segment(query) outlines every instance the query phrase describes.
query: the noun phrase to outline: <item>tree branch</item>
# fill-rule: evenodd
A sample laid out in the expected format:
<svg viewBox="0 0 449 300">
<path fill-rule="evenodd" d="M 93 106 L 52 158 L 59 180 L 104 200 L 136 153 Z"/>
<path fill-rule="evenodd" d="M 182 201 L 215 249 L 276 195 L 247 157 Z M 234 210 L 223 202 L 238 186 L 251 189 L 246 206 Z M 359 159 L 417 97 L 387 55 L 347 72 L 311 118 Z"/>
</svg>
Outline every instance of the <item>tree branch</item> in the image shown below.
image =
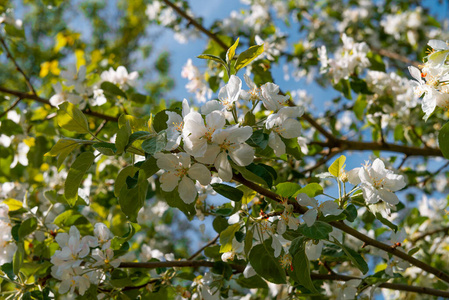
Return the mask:
<svg viewBox="0 0 449 300">
<path fill-rule="evenodd" d="M 196 28 L 214 41 L 221 47 L 225 50 L 226 50 L 230 47 L 227 45 L 213 33 L 209 30 L 207 29 L 190 16 L 184 11 L 176 5 L 170 1 L 168 0 L 162 0 L 165 4 L 169 6 L 179 14 L 179 15 L 185 19 Z"/>
<path fill-rule="evenodd" d="M 149 269 L 179 267 L 213 267 L 217 262 L 205 261 L 198 261 L 189 260 L 185 261 L 176 261 L 154 262 L 122 262 L 118 268 L 144 268 Z M 404 291 L 438 296 L 443 297 L 449 297 L 449 292 L 425 287 L 419 287 L 402 284 L 387 283 L 383 283 L 378 286 L 384 288 Z M 364 278 L 335 274 L 323 274 L 311 273 L 312 280 L 323 280 L 344 281 L 348 281 L 354 279 L 362 279 Z M 242 273 L 246 267 L 242 265 L 230 264 L 231 267 L 238 273 Z"/>
<path fill-rule="evenodd" d="M 12 55 L 5 41 L 1 35 L 0 36 L 0 42 L 5 50 L 7 54 L 7 57 L 12 61 L 15 66 L 16 70 L 20 72 L 21 73 L 25 80 L 26 84 L 31 92 L 35 95 L 37 95 L 35 90 L 28 77 L 21 67 L 20 67 L 15 59 Z"/>
<path fill-rule="evenodd" d="M 1 118 L 6 115 L 6 114 L 19 104 L 18 103 L 23 99 L 19 97 L 11 104 L 11 106 L 7 108 L 4 112 L 0 114 L 0 118 Z"/>
<path fill-rule="evenodd" d="M 362 241 L 366 244 L 382 250 L 402 259 L 434 275 L 449 284 L 449 275 L 444 272 L 425 263 L 397 249 L 369 237 L 363 234 L 340 221 L 335 221 L 333 222 L 329 222 L 329 224 Z M 282 197 L 277 194 L 243 178 L 241 174 L 232 176 L 234 180 L 273 200 L 279 202 L 281 201 Z M 290 202 L 294 207 L 296 213 L 304 214 L 308 209 L 300 205 L 295 201 Z"/>
<path fill-rule="evenodd" d="M 206 248 L 214 244 L 215 244 L 218 239 L 220 235 L 218 234 L 214 239 L 210 241 L 189 257 L 188 260 L 192 260 L 200 254 Z"/>
<path fill-rule="evenodd" d="M 1 92 L 16 96 L 22 99 L 27 99 L 36 101 L 43 104 L 51 105 L 48 99 L 42 98 L 35 94 L 26 93 L 6 88 L 0 86 L 0 92 Z M 85 109 L 83 112 L 88 115 L 89 115 L 105 120 L 114 122 L 118 122 L 118 117 L 111 116 L 96 112 L 89 109 Z"/>
<path fill-rule="evenodd" d="M 444 227 L 430 231 L 422 233 L 422 234 L 415 237 L 411 239 L 411 242 L 414 244 L 420 240 L 423 239 L 428 236 L 433 235 L 438 233 L 443 232 L 447 234 L 449 233 L 449 226 L 445 226 L 447 227 Z"/>
</svg>

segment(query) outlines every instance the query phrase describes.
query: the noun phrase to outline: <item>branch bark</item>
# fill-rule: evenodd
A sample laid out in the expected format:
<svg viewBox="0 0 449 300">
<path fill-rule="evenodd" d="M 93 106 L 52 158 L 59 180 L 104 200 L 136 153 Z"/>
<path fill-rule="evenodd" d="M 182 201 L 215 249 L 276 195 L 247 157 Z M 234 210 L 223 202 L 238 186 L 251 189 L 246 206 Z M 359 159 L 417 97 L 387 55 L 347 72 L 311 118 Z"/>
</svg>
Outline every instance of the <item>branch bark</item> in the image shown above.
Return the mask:
<svg viewBox="0 0 449 300">
<path fill-rule="evenodd" d="M 216 262 L 208 261 L 198 261 L 189 260 L 185 261 L 176 261 L 154 262 L 122 262 L 118 268 L 141 268 L 152 269 L 166 267 L 164 268 L 179 267 L 208 267 L 210 268 L 214 266 Z M 425 287 L 410 286 L 405 284 L 383 283 L 378 286 L 384 288 L 404 291 L 443 297 L 449 297 L 449 292 Z M 354 279 L 362 279 L 364 278 L 335 274 L 323 274 L 311 273 L 312 280 L 348 281 Z M 242 273 L 246 267 L 242 265 L 230 264 L 231 267 L 238 273 Z"/>
</svg>

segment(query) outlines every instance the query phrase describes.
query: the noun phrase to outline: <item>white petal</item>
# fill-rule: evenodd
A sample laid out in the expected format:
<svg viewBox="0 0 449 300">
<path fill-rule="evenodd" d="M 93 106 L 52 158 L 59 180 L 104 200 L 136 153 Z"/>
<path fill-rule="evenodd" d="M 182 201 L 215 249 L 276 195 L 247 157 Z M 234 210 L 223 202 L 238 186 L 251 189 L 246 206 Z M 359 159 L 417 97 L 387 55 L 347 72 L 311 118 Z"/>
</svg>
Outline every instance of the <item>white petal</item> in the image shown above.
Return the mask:
<svg viewBox="0 0 449 300">
<path fill-rule="evenodd" d="M 384 201 L 388 203 L 393 205 L 397 205 L 399 202 L 399 200 L 397 196 L 393 193 L 384 189 L 379 189 L 378 192 L 380 198 Z"/>
<path fill-rule="evenodd" d="M 310 206 L 314 208 L 316 208 L 318 207 L 318 203 L 316 199 L 310 197 L 306 194 L 305 193 L 301 193 L 297 195 L 297 203 L 303 206 Z"/>
<path fill-rule="evenodd" d="M 325 243 L 321 240 L 315 245 L 312 241 L 308 241 L 305 246 L 305 252 L 308 259 L 312 261 L 320 258 L 324 244 Z"/>
<path fill-rule="evenodd" d="M 286 153 L 286 147 L 284 143 L 278 134 L 274 132 L 270 132 L 269 137 L 268 144 L 274 151 L 275 155 L 279 157 L 280 156 Z"/>
<path fill-rule="evenodd" d="M 300 136 L 302 126 L 298 120 L 289 118 L 283 122 L 282 127 L 283 131 L 280 132 L 281 136 L 288 139 L 298 137 Z"/>
<path fill-rule="evenodd" d="M 231 158 L 237 165 L 242 166 L 246 166 L 252 163 L 254 159 L 255 151 L 255 149 L 250 146 L 246 144 L 242 144 L 231 150 L 229 154 Z"/>
<path fill-rule="evenodd" d="M 217 157 L 214 164 L 215 167 L 218 172 L 219 177 L 224 181 L 228 181 L 229 182 L 232 178 L 232 168 L 228 160 L 227 155 L 225 152 L 221 152 Z"/>
<path fill-rule="evenodd" d="M 272 245 L 271 245 L 274 250 L 274 257 L 278 257 L 281 253 L 282 249 L 282 245 L 278 239 L 274 236 L 272 236 Z"/>
<path fill-rule="evenodd" d="M 186 176 L 184 176 L 179 184 L 178 190 L 180 198 L 187 204 L 193 203 L 197 195 L 197 190 L 194 183 L 191 179 Z"/>
<path fill-rule="evenodd" d="M 320 205 L 320 210 L 323 214 L 324 216 L 333 215 L 339 215 L 343 210 L 338 208 L 338 204 L 333 201 L 329 200 L 324 202 Z"/>
<path fill-rule="evenodd" d="M 221 129 L 225 126 L 226 122 L 226 121 L 225 117 L 223 113 L 219 111 L 214 111 L 212 112 L 206 116 L 206 121 L 207 127 L 213 129 L 218 130 L 216 129 Z"/>
<path fill-rule="evenodd" d="M 198 163 L 195 163 L 188 171 L 188 175 L 193 179 L 197 180 L 203 185 L 208 185 L 211 181 L 211 173 L 207 167 L 202 164 Z"/>
<path fill-rule="evenodd" d="M 356 185 L 360 184 L 361 181 L 358 174 L 359 174 L 360 168 L 355 168 L 348 172 L 347 171 L 348 180 L 351 184 Z"/>
<path fill-rule="evenodd" d="M 169 171 L 174 171 L 179 165 L 179 160 L 177 156 L 173 154 L 156 153 L 154 156 L 157 160 L 156 163 L 159 168 L 162 169 Z"/>
<path fill-rule="evenodd" d="M 302 217 L 303 219 L 306 223 L 308 227 L 312 226 L 315 222 L 317 217 L 317 211 L 314 207 L 314 209 L 309 209 Z"/>
<path fill-rule="evenodd" d="M 167 172 L 163 174 L 162 174 L 159 180 L 160 180 L 162 190 L 168 192 L 173 191 L 178 184 L 179 178 L 178 176 L 171 172 Z"/>
</svg>

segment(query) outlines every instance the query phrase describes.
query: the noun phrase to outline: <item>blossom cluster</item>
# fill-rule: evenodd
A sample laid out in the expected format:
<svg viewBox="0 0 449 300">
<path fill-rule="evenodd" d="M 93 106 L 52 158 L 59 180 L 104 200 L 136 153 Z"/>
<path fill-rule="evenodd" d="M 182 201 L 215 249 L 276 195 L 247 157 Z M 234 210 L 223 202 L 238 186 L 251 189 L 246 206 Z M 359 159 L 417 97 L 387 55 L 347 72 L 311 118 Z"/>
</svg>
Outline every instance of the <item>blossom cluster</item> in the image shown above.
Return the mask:
<svg viewBox="0 0 449 300">
<path fill-rule="evenodd" d="M 69 233 L 58 233 L 55 239 L 62 250 L 56 250 L 51 259 L 52 264 L 51 273 L 53 277 L 61 281 L 59 288 L 59 293 L 64 294 L 69 291 L 72 295 L 76 289 L 82 296 L 92 284 L 96 285 L 105 279 L 105 271 L 112 268 L 117 268 L 121 262 L 120 258 L 115 257 L 113 249 L 111 249 L 112 235 L 108 228 L 102 223 L 96 223 L 94 229 L 94 236 L 87 235 L 82 237 L 79 231 L 75 226 L 71 226 Z"/>
<path fill-rule="evenodd" d="M 61 77 L 64 78 L 64 86 L 59 82 L 53 85 L 53 87 L 56 92 L 49 100 L 50 104 L 57 107 L 64 102 L 68 101 L 74 104 L 79 104 L 80 108 L 84 108 L 87 102 L 93 106 L 101 106 L 107 102 L 104 92 L 99 86 L 105 81 L 110 82 L 114 84 L 118 84 L 123 90 L 133 86 L 138 76 L 137 72 L 128 73 L 125 67 L 119 66 L 115 71 L 112 67 L 108 71 L 103 71 L 101 75 L 101 80 L 91 85 L 87 83 L 86 74 L 86 66 L 82 64 L 77 71 L 76 69 L 61 72 Z"/>
<path fill-rule="evenodd" d="M 446 109 L 449 107 L 449 89 L 448 85 L 449 75 L 449 67 L 446 63 L 447 57 L 449 54 L 449 43 L 439 40 L 430 40 L 428 44 L 432 49 L 431 53 L 425 58 L 426 60 L 421 70 L 411 65 L 409 68 L 410 73 L 415 80 L 413 83 L 415 93 L 419 96 L 425 95 L 422 100 L 422 108 L 425 114 L 424 119 L 427 120 L 437 106 Z"/>
<path fill-rule="evenodd" d="M 328 58 L 326 47 L 324 46 L 318 49 L 319 58 L 321 63 L 321 73 L 329 72 L 332 75 L 334 83 L 338 82 L 342 79 L 348 79 L 350 76 L 362 71 L 371 65 L 367 55 L 370 50 L 368 46 L 365 42 L 359 43 L 354 42 L 353 38 L 349 37 L 345 34 L 342 34 L 341 40 L 342 38 L 343 46 L 335 52 L 334 58 Z"/>
<path fill-rule="evenodd" d="M 0 204 L 0 265 L 7 263 L 12 261 L 14 254 L 17 249 L 17 245 L 13 241 L 11 230 L 12 228 L 9 216 L 9 210 L 8 206 L 4 204 Z"/>
<path fill-rule="evenodd" d="M 166 112 L 168 116 L 166 133 L 167 137 L 166 151 L 172 151 L 182 146 L 184 152 L 176 153 L 155 153 L 158 167 L 167 171 L 160 177 L 161 187 L 164 191 L 172 191 L 178 186 L 179 197 L 187 203 L 192 203 L 197 195 L 194 180 L 198 180 L 203 186 L 209 184 L 211 180 L 211 174 L 207 166 L 213 166 L 221 179 L 226 182 L 232 180 L 232 167 L 228 157 L 238 166 L 247 166 L 253 162 L 255 149 L 245 142 L 253 135 L 253 128 L 249 126 L 241 126 L 237 114 L 237 103 L 240 99 L 250 102 L 254 110 L 261 102 L 267 110 L 274 111 L 265 121 L 265 128 L 269 134 L 268 144 L 274 151 L 277 157 L 286 153 L 286 147 L 281 138 L 291 139 L 300 137 L 301 125 L 297 119 L 303 114 L 303 107 L 285 107 L 285 103 L 290 96 L 280 95 L 279 86 L 272 83 L 266 83 L 259 88 L 248 76 L 244 76 L 250 90 L 242 90 L 242 80 L 233 74 L 227 84 L 220 89 L 217 100 L 208 101 L 200 108 L 200 112 L 195 111 L 188 106 L 187 99 L 183 101 L 182 115 L 172 112 Z M 196 163 L 192 164 L 192 156 Z"/>
</svg>

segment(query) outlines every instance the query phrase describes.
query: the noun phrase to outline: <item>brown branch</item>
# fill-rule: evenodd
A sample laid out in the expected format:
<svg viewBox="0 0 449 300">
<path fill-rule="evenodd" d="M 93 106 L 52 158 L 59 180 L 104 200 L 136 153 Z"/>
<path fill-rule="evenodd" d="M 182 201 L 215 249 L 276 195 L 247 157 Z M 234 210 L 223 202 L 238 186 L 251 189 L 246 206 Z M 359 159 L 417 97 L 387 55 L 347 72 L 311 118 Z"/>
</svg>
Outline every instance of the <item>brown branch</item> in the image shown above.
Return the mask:
<svg viewBox="0 0 449 300">
<path fill-rule="evenodd" d="M 373 239 L 363 234 L 340 221 L 329 222 L 329 224 L 362 241 L 366 244 L 382 250 L 402 259 L 434 275 L 449 284 L 449 275 L 444 272 L 425 263 L 399 250 L 388 245 Z M 240 174 L 232 176 L 234 180 L 275 201 L 280 202 L 282 198 L 281 196 L 254 183 L 247 180 Z M 295 201 L 290 202 L 294 207 L 296 213 L 304 214 L 308 209 L 300 205 Z"/>
<path fill-rule="evenodd" d="M 179 14 L 179 15 L 185 19 L 192 25 L 200 31 L 206 35 L 214 41 L 221 47 L 225 50 L 226 50 L 230 47 L 227 45 L 219 38 L 213 33 L 209 30 L 207 29 L 190 16 L 184 11 L 176 5 L 170 1 L 168 0 L 162 0 L 165 4 L 169 6 Z"/>
<path fill-rule="evenodd" d="M 402 153 L 409 156 L 430 156 L 443 157 L 442 151 L 438 148 L 424 148 L 387 143 L 377 142 L 367 142 L 353 141 L 341 139 L 337 139 L 333 142 L 323 142 L 313 141 L 309 143 L 317 145 L 322 147 L 333 148 L 342 148 L 345 150 L 355 150 L 359 151 L 370 150 L 389 151 L 393 152 Z"/>
<path fill-rule="evenodd" d="M 189 260 L 185 261 L 177 261 L 155 262 L 122 262 L 118 268 L 144 268 L 149 269 L 179 267 L 214 267 L 216 262 L 206 261 L 198 261 Z M 386 283 L 381 283 L 378 287 L 422 294 L 433 295 L 443 297 L 449 297 L 449 292 L 425 287 L 419 287 L 402 284 Z M 312 280 L 324 280 L 347 281 L 354 279 L 363 279 L 358 277 L 335 274 L 324 274 L 310 273 Z M 230 264 L 231 267 L 238 273 L 242 273 L 246 267 L 242 265 Z"/>
<path fill-rule="evenodd" d="M 326 137 L 329 141 L 330 142 L 335 142 L 337 139 L 333 134 L 329 132 L 325 129 L 312 118 L 309 114 L 305 113 L 304 113 L 302 117 L 304 119 L 309 123 L 318 131 Z"/>
<path fill-rule="evenodd" d="M 11 105 L 11 106 L 7 108 L 4 112 L 0 114 L 0 118 L 2 118 L 4 116 L 10 111 L 15 108 L 22 99 L 23 98 L 18 97 Z"/>
<path fill-rule="evenodd" d="M 371 46 L 370 45 L 371 50 L 380 55 L 386 57 L 396 60 L 400 61 L 409 65 L 412 65 L 416 67 L 420 67 L 420 63 L 409 59 L 397 53 L 392 52 L 388 50 Z"/>
<path fill-rule="evenodd" d="M 35 95 L 37 95 L 36 91 L 35 90 L 28 77 L 21 67 L 20 67 L 15 59 L 12 55 L 5 41 L 1 35 L 0 36 L 0 42 L 5 50 L 7 54 L 7 57 L 12 61 L 15 66 L 16 70 L 20 72 L 24 78 L 26 83 L 26 84 L 31 92 Z"/>
<path fill-rule="evenodd" d="M 188 258 L 188 260 L 192 260 L 200 254 L 206 248 L 216 243 L 220 235 L 217 235 L 215 238 L 210 241 L 205 245 L 202 247 Z"/>
<path fill-rule="evenodd" d="M 411 239 L 411 242 L 414 244 L 420 240 L 423 239 L 428 236 L 433 235 L 438 233 L 443 232 L 447 234 L 449 233 L 449 226 L 445 226 L 447 227 L 444 227 L 430 231 L 422 233 L 422 234 L 417 236 L 417 237 Z"/>
<path fill-rule="evenodd" d="M 322 158 L 314 165 L 309 168 L 302 171 L 304 174 L 310 172 L 310 173 L 312 172 L 321 166 L 326 163 L 336 155 L 341 152 L 344 151 L 338 148 L 335 148 L 335 150 L 333 149 L 329 149 L 328 154 L 324 157 Z"/>
<path fill-rule="evenodd" d="M 18 91 L 9 89 L 8 88 L 0 87 L 0 92 L 1 92 L 16 96 L 23 99 L 27 99 L 36 101 L 43 104 L 51 105 L 48 99 L 42 98 L 37 95 Z M 118 122 L 118 117 L 111 116 L 96 112 L 89 109 L 85 109 L 83 112 L 88 115 L 89 115 L 105 120 L 114 122 Z"/>
</svg>

